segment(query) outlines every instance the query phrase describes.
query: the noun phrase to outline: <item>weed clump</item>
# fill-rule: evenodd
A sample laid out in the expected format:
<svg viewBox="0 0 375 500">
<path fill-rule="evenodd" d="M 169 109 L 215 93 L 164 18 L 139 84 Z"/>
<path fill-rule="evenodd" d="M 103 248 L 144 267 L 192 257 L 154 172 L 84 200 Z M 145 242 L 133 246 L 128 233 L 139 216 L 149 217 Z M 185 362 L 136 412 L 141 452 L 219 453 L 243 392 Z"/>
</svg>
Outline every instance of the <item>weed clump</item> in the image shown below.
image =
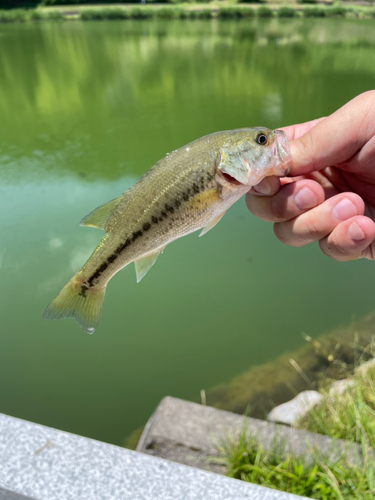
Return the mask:
<svg viewBox="0 0 375 500">
<path fill-rule="evenodd" d="M 327 435 L 334 438 L 343 439 L 361 444 L 364 438 L 374 448 L 375 446 L 375 363 L 366 370 L 359 368 L 353 378 L 347 379 L 349 382 L 344 390 L 331 394 L 328 391 L 319 405 L 309 412 L 309 414 L 298 423 L 298 427 L 302 429 Z"/>
<path fill-rule="evenodd" d="M 204 9 L 195 11 L 196 13 L 196 18 L 199 19 L 211 19 L 212 17 L 212 13 L 211 9 L 207 8 Z"/>
<path fill-rule="evenodd" d="M 220 7 L 218 13 L 218 17 L 224 19 L 232 19 L 241 17 L 241 11 L 240 7 Z"/>
<path fill-rule="evenodd" d="M 238 437 L 226 440 L 219 449 L 222 458 L 218 460 L 225 465 L 229 476 L 264 486 L 318 500 L 367 500 L 375 498 L 375 462 L 373 456 L 375 445 L 375 361 L 373 357 L 367 364 L 361 365 L 354 371 L 354 375 L 346 380 L 344 385 L 337 385 L 332 389 L 332 381 L 325 379 L 326 392 L 321 402 L 297 423 L 297 428 L 326 435 L 333 439 L 342 439 L 352 443 L 348 448 L 350 460 L 346 458 L 344 453 L 338 455 L 334 444 L 326 457 L 317 450 L 311 449 L 308 456 L 295 456 L 290 454 L 290 449 L 276 436 L 264 450 L 245 425 Z M 374 344 L 363 350 L 363 361 L 370 353 L 374 354 Z M 357 442 L 357 451 L 354 446 Z"/>
<path fill-rule="evenodd" d="M 271 444 L 268 450 L 263 449 L 251 435 L 251 430 L 244 428 L 238 438 L 227 439 L 219 448 L 222 458 L 219 462 L 226 466 L 227 474 L 231 477 L 278 490 L 318 500 L 341 500 L 346 499 L 367 500 L 373 497 L 373 476 L 375 472 L 375 467 L 373 461 L 365 451 L 362 464 L 348 463 L 343 457 L 333 460 L 314 450 L 310 451 L 309 456 L 293 456 L 286 449 L 285 444 L 276 439 Z"/>
<path fill-rule="evenodd" d="M 291 7 L 287 6 L 281 6 L 277 12 L 277 16 L 281 18 L 291 18 L 296 17 L 297 13 L 295 9 Z"/>
<path fill-rule="evenodd" d="M 257 9 L 257 16 L 260 18 L 269 18 L 273 16 L 273 12 L 272 11 L 269 7 L 265 6 L 262 6 Z"/>
<path fill-rule="evenodd" d="M 99 20 L 120 20 L 129 18 L 129 14 L 127 10 L 120 8 L 104 8 L 102 9 L 82 9 L 80 13 L 80 19 L 84 21 Z"/>
<path fill-rule="evenodd" d="M 239 8 L 241 9 L 241 17 L 246 18 L 250 18 L 255 17 L 255 10 L 251 7 L 250 7 L 247 6 Z"/>
<path fill-rule="evenodd" d="M 339 5 L 333 5 L 335 6 L 327 7 L 326 10 L 326 16 L 329 17 L 341 17 L 339 18 L 345 17 L 348 10 L 344 7 Z"/>
<path fill-rule="evenodd" d="M 211 9 L 205 8 L 207 9 L 197 10 L 189 10 L 185 11 L 186 13 L 186 18 L 191 19 L 211 19 L 212 17 L 212 13 Z"/>
<path fill-rule="evenodd" d="M 235 6 L 231 7 L 222 7 L 220 8 L 218 13 L 218 17 L 224 19 L 229 19 L 250 18 L 254 17 L 256 12 L 252 7 L 244 6 Z"/>
<path fill-rule="evenodd" d="M 30 16 L 28 11 L 25 9 L 14 9 L 12 10 L 0 10 L 0 23 L 22 22 L 24 22 L 28 21 Z"/>
<path fill-rule="evenodd" d="M 45 20 L 54 21 L 65 21 L 66 18 L 65 17 L 60 11 L 56 10 L 50 10 L 52 11 L 44 12 L 44 18 Z"/>
<path fill-rule="evenodd" d="M 153 17 L 154 15 L 154 11 L 152 8 L 144 7 L 133 7 L 130 11 L 130 16 L 132 19 L 136 19 L 140 20 L 145 19 L 149 19 Z"/>
<path fill-rule="evenodd" d="M 324 7 L 313 6 L 315 7 L 306 7 L 303 11 L 303 16 L 307 18 L 313 18 L 313 17 L 317 18 L 322 17 L 326 17 L 327 9 Z"/>
<path fill-rule="evenodd" d="M 43 12 L 39 10 L 34 10 L 31 12 L 30 19 L 33 21 L 38 22 L 36 21 L 41 21 L 45 19 Z"/>
<path fill-rule="evenodd" d="M 180 17 L 180 10 L 175 8 L 175 7 L 170 6 L 166 6 L 164 7 L 160 7 L 160 8 L 156 10 L 155 14 L 156 18 L 165 19 L 172 19 Z"/>
</svg>

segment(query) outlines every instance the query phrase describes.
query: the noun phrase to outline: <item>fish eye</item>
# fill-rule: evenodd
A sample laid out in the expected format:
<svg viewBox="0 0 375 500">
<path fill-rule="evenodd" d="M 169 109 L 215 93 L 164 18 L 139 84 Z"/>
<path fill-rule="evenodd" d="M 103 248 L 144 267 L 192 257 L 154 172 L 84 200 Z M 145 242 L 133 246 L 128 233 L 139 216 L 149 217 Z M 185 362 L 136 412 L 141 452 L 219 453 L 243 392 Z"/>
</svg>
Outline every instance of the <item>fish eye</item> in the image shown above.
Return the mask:
<svg viewBox="0 0 375 500">
<path fill-rule="evenodd" d="M 268 137 L 263 133 L 261 133 L 256 136 L 256 142 L 261 145 L 267 145 L 268 143 Z"/>
</svg>

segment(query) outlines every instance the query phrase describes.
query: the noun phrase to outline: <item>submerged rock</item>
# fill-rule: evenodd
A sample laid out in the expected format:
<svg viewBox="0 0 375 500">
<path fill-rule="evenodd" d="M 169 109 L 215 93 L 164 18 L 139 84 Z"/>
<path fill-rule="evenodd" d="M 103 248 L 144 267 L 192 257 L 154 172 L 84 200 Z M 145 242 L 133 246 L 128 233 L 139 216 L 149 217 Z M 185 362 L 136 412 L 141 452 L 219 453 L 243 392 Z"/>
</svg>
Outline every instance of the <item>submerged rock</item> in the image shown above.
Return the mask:
<svg viewBox="0 0 375 500">
<path fill-rule="evenodd" d="M 275 407 L 268 415 L 267 419 L 272 422 L 280 423 L 292 426 L 296 424 L 300 418 L 304 416 L 316 405 L 321 401 L 323 397 L 319 392 L 311 390 L 300 392 L 294 399 Z"/>
<path fill-rule="evenodd" d="M 368 370 L 374 367 L 375 363 L 375 358 L 373 358 L 371 359 L 357 367 L 356 372 L 361 374 L 365 374 Z"/>
<path fill-rule="evenodd" d="M 350 379 L 346 378 L 348 379 L 343 379 L 335 381 L 331 386 L 329 392 L 329 397 L 334 397 L 339 396 L 346 392 L 347 389 L 354 386 L 356 382 L 352 379 Z"/>
</svg>

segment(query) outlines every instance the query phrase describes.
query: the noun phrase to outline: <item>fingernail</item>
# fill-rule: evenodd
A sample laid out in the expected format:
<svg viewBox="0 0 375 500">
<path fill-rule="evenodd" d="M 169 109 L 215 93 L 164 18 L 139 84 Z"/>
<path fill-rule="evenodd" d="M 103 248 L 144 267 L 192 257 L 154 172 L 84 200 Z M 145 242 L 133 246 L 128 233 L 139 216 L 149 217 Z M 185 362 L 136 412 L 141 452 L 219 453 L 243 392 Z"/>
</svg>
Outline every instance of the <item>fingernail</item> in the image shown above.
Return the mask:
<svg viewBox="0 0 375 500">
<path fill-rule="evenodd" d="M 354 222 L 349 226 L 348 231 L 348 236 L 354 241 L 361 241 L 365 239 L 366 237 L 364 233 L 360 228 L 357 223 Z"/>
<path fill-rule="evenodd" d="M 335 206 L 332 212 L 334 218 L 343 221 L 348 219 L 356 215 L 357 215 L 357 210 L 355 206 L 349 199 L 345 198 L 344 198 Z"/>
<path fill-rule="evenodd" d="M 271 194 L 272 190 L 272 188 L 271 184 L 267 178 L 265 178 L 258 184 L 257 185 L 252 187 L 251 192 L 255 193 L 256 194 L 267 195 Z"/>
<path fill-rule="evenodd" d="M 299 209 L 304 210 L 311 208 L 317 205 L 318 199 L 315 193 L 308 188 L 307 187 L 303 187 L 294 197 L 294 201 L 296 205 Z"/>
</svg>

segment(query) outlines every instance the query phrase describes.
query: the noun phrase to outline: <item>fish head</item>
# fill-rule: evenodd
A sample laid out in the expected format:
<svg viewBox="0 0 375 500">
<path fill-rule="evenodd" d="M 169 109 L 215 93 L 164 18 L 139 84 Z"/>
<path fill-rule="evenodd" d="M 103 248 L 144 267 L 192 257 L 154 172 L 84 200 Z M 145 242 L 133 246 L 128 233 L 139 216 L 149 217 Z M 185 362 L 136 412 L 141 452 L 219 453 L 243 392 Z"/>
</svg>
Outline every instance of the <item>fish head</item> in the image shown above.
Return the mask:
<svg viewBox="0 0 375 500">
<path fill-rule="evenodd" d="M 271 176 L 283 177 L 289 173 L 289 169 L 288 165 L 291 160 L 289 146 L 285 132 L 278 130 L 273 130 L 263 127 L 255 127 L 257 128 L 235 130 L 225 143 L 220 149 L 220 157 L 218 167 L 218 179 L 234 187 L 239 185 L 251 187 L 256 185 L 267 176 Z"/>
</svg>

